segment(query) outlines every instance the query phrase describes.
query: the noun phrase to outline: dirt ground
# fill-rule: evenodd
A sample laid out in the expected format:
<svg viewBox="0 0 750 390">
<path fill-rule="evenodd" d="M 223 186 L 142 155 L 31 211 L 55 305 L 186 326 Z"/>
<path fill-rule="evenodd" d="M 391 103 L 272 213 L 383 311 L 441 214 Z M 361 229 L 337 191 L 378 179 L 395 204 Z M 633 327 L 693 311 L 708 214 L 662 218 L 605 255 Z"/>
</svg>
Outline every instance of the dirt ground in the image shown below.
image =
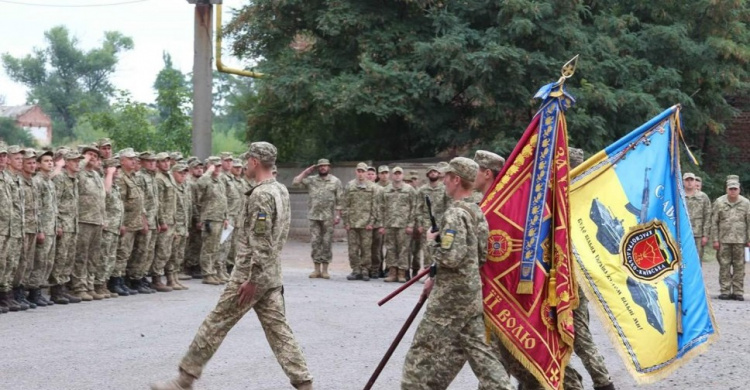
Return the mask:
<svg viewBox="0 0 750 390">
<path fill-rule="evenodd" d="M 188 291 L 145 295 L 63 306 L 58 306 L 0 315 L 0 348 L 6 358 L 0 361 L 0 389 L 147 389 L 150 382 L 175 375 L 177 365 L 204 317 L 214 307 L 222 287 L 203 285 L 193 279 Z M 378 280 L 367 282 L 345 280 L 348 269 L 345 243 L 335 243 L 332 280 L 310 279 L 309 243 L 290 241 L 282 254 L 284 269 L 286 308 L 290 324 L 305 353 L 317 390 L 353 390 L 362 388 L 416 302 L 422 285 L 418 284 L 383 307 L 377 307 L 376 302 L 396 287 Z M 657 383 L 638 386 L 631 378 L 595 316 L 591 328 L 618 389 L 747 389 L 750 358 L 750 310 L 747 302 L 717 301 L 718 267 L 712 255 L 707 255 L 712 261 L 704 263 L 704 272 L 721 335 L 708 351 L 675 371 L 670 377 Z M 195 388 L 220 390 L 243 389 L 279 390 L 291 387 L 271 352 L 256 318 L 251 312 L 230 333 Z M 403 361 L 414 331 L 413 325 L 383 372 L 375 387 L 384 390 L 398 389 Z M 452 384 L 451 389 L 477 389 L 477 383 L 467 364 Z M 587 376 L 576 358 L 572 364 Z M 593 388 L 588 377 L 585 387 Z"/>
</svg>

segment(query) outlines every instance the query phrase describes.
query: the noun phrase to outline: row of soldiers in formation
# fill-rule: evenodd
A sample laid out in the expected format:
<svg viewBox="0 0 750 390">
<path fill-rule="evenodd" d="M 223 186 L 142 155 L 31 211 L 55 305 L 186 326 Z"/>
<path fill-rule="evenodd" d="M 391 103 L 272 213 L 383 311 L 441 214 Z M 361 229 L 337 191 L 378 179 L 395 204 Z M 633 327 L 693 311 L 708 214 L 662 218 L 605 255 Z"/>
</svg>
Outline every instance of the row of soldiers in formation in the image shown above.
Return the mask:
<svg viewBox="0 0 750 390">
<path fill-rule="evenodd" d="M 479 380 L 481 389 L 509 389 L 510 385 L 506 371 L 517 378 L 524 389 L 542 389 L 541 385 L 494 335 L 489 345 L 484 342 L 485 337 L 478 267 L 485 261 L 489 233 L 486 221 L 478 204 L 491 187 L 506 161 L 495 153 L 479 150 L 473 160 L 461 157 L 427 169 L 428 183 L 416 189 L 406 183 L 402 167 L 379 166 L 377 183 L 367 174 L 373 169 L 363 162 L 356 166 L 356 178 L 344 186 L 331 172 L 331 163 L 323 158 L 294 178 L 293 185 L 307 188 L 309 192 L 309 218 L 312 240 L 312 258 L 315 269 L 310 276 L 328 278 L 327 267 L 331 260 L 331 248 L 334 225 L 342 223 L 347 231 L 351 273 L 348 280 L 369 280 L 378 276 L 382 241 L 386 251 L 385 264 L 388 271 L 387 282 L 404 282 L 410 269 L 416 272 L 420 267 L 417 251 L 409 261 L 409 241 L 419 242 L 424 249 L 424 265 L 435 262 L 438 268 L 436 279 L 428 279 L 424 288 L 442 290 L 432 295 L 406 358 L 401 384 L 403 389 L 446 389 L 467 361 Z M 576 335 L 574 349 L 591 376 L 596 390 L 610 390 L 615 388 L 607 369 L 590 333 L 587 300 L 579 288 L 580 304 L 574 313 Z M 582 389 L 581 376 L 571 367 L 566 367 L 565 389 Z M 577 165 L 583 162 L 583 150 L 570 148 L 570 164 Z M 440 227 L 440 245 L 434 242 L 437 233 L 431 231 L 430 211 Z M 427 197 L 432 209 L 428 210 Z M 316 168 L 318 175 L 311 175 Z"/>
<path fill-rule="evenodd" d="M 0 313 L 25 310 L 32 308 L 133 295 L 187 289 L 180 281 L 193 276 L 180 273 L 185 265 L 194 274 L 200 274 L 205 284 L 224 284 L 229 278 L 226 259 L 232 259 L 237 237 L 220 242 L 221 232 L 234 223 L 242 206 L 243 194 L 252 187 L 251 180 L 243 175 L 243 156 L 234 158 L 228 153 L 210 157 L 203 162 L 196 157 L 185 159 L 178 153 L 135 152 L 132 148 L 126 148 L 113 155 L 112 142 L 107 138 L 90 145 L 84 145 L 75 150 L 60 148 L 55 151 L 0 145 Z M 49 299 L 41 292 L 49 286 Z"/>
<path fill-rule="evenodd" d="M 728 175 L 726 181 L 726 193 L 715 200 L 712 205 L 708 195 L 701 191 L 702 183 L 700 179 L 692 173 L 688 172 L 683 175 L 683 185 L 685 190 L 687 206 L 696 246 L 699 252 L 699 257 L 704 260 L 704 248 L 710 241 L 716 252 L 719 265 L 719 280 L 720 290 L 719 299 L 744 301 L 745 248 L 750 246 L 750 201 L 740 194 L 740 181 L 738 175 Z"/>
</svg>

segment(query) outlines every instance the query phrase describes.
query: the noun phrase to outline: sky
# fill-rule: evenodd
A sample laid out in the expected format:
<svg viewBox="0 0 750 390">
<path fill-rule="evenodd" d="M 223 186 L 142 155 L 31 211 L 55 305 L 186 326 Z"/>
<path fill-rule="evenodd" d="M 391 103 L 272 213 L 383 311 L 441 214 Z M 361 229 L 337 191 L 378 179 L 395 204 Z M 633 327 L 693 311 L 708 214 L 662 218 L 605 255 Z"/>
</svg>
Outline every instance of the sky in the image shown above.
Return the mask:
<svg viewBox="0 0 750 390">
<path fill-rule="evenodd" d="M 65 25 L 79 41 L 79 48 L 86 50 L 100 46 L 106 31 L 118 31 L 134 40 L 134 49 L 121 53 L 116 71 L 111 79 L 116 88 L 130 91 L 135 100 L 147 103 L 154 102 L 155 96 L 152 86 L 157 74 L 163 67 L 162 53 L 166 51 L 171 54 L 174 66 L 185 73 L 192 71 L 194 6 L 183 0 L 0 0 L 0 46 L 0 53 L 8 53 L 18 58 L 32 53 L 32 48 L 45 48 L 44 32 L 55 26 Z M 26 87 L 9 79 L 4 70 L 0 65 L 0 95 L 5 95 L 6 105 L 21 105 L 26 103 Z M 242 6 L 247 0 L 224 0 L 223 25 L 231 19 L 230 9 Z M 243 68 L 242 61 L 229 56 L 225 40 L 222 61 L 226 66 Z M 132 2 L 123 5 L 93 6 L 92 5 Z M 64 5 L 67 7 L 54 7 L 54 5 Z"/>
</svg>

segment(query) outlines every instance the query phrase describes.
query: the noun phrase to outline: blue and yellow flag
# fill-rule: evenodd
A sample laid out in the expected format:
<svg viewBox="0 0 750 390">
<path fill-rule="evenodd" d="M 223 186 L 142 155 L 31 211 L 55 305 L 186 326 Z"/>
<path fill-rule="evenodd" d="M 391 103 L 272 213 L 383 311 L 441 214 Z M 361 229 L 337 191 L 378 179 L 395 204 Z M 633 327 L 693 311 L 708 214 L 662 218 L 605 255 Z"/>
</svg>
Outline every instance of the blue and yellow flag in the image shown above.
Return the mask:
<svg viewBox="0 0 750 390">
<path fill-rule="evenodd" d="M 571 237 L 574 258 L 579 266 L 580 275 L 579 282 L 598 311 L 626 366 L 638 382 L 650 382 L 667 375 L 689 358 L 703 352 L 718 333 L 704 285 L 699 258 L 686 208 L 679 164 L 680 108 L 675 106 L 662 113 L 604 150 L 596 154 L 574 170 L 570 193 L 571 217 Z"/>
</svg>

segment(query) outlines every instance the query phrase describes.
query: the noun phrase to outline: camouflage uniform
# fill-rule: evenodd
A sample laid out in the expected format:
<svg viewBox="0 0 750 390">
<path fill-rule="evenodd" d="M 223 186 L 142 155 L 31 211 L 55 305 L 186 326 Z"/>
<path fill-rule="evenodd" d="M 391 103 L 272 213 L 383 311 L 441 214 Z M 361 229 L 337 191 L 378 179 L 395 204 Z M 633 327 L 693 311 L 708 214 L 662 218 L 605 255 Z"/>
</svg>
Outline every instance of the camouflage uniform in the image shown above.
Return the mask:
<svg viewBox="0 0 750 390">
<path fill-rule="evenodd" d="M 78 215 L 78 180 L 77 176 L 72 176 L 65 171 L 55 176 L 53 180 L 55 184 L 58 203 L 57 228 L 62 230 L 62 235 L 57 238 L 56 245 L 54 267 L 49 279 L 51 285 L 63 285 L 69 282 L 75 260 L 79 220 Z"/>
<path fill-rule="evenodd" d="M 202 242 L 202 246 L 200 256 L 200 263 L 203 275 L 207 276 L 216 274 L 216 268 L 219 252 L 219 243 L 221 232 L 223 229 L 223 223 L 227 218 L 227 210 L 226 187 L 219 177 L 212 177 L 211 174 L 206 174 L 198 180 L 198 193 L 197 202 L 200 208 L 199 222 L 203 223 L 203 228 L 201 232 Z"/>
<path fill-rule="evenodd" d="M 0 207 L 0 293 L 4 293 L 10 290 L 10 286 L 5 286 L 4 276 L 6 268 L 8 245 L 10 244 L 13 213 L 11 207 Z M 10 205 L 12 201 L 10 177 L 7 171 L 0 171 L 0 204 Z M 2 151 L 5 152 L 4 146 Z"/>
<path fill-rule="evenodd" d="M 123 226 L 124 206 L 118 181 L 113 181 L 109 191 L 106 195 L 105 206 L 105 221 L 101 249 L 102 260 L 103 267 L 97 272 L 96 279 L 107 280 L 110 276 L 115 277 L 122 276 L 121 271 L 116 274 L 115 269 L 120 231 L 121 226 Z"/>
<path fill-rule="evenodd" d="M 175 183 L 175 205 L 176 205 L 174 217 L 174 235 L 173 246 L 170 258 L 165 267 L 165 273 L 170 274 L 178 272 L 182 269 L 187 241 L 189 228 L 191 224 L 192 216 L 192 197 L 188 182 L 180 184 Z"/>
<path fill-rule="evenodd" d="M 436 222 L 440 221 L 450 201 L 445 191 L 445 187 L 443 183 L 438 181 L 434 187 L 428 183 L 419 188 L 417 192 L 417 225 L 422 227 L 424 231 L 421 237 L 423 245 L 426 249 L 425 238 L 426 234 L 432 227 L 429 212 L 426 203 L 426 197 L 430 197 L 432 212 Z M 424 250 L 424 264 L 427 265 L 431 263 L 430 255 L 430 251 Z M 419 268 L 419 264 L 412 264 L 412 269 L 415 270 Z"/>
<path fill-rule="evenodd" d="M 144 228 L 144 220 L 146 217 L 144 194 L 141 188 L 138 184 L 135 172 L 128 173 L 123 169 L 117 181 L 120 192 L 121 199 L 123 204 L 123 222 L 122 224 L 125 228 L 119 239 L 115 265 L 112 274 L 113 277 L 123 277 L 127 275 L 129 279 L 134 280 L 142 278 L 138 264 L 130 261 L 131 256 L 134 248 L 136 235 Z M 132 149 L 128 148 L 120 152 L 120 157 L 136 157 Z"/>
<path fill-rule="evenodd" d="M 405 233 L 405 228 L 410 227 L 415 228 L 417 204 L 416 192 L 412 186 L 403 183 L 397 189 L 392 182 L 382 190 L 380 203 L 382 206 L 382 226 L 385 230 L 386 265 L 389 269 L 394 267 L 400 270 L 406 270 L 409 266 L 408 264 L 411 236 Z"/>
<path fill-rule="evenodd" d="M 164 231 L 156 232 L 155 242 L 155 257 L 149 273 L 153 276 L 160 276 L 164 275 L 164 268 L 171 256 L 173 245 L 175 231 L 176 193 L 176 183 L 170 173 L 161 171 L 155 174 L 158 197 L 159 195 L 157 219 L 158 226 L 166 225 L 168 230 Z"/>
<path fill-rule="evenodd" d="M 381 269 L 383 265 L 384 257 L 383 251 L 384 249 L 384 235 L 381 235 L 378 229 L 374 229 L 373 232 L 372 246 L 371 263 L 371 268 L 370 273 L 371 277 L 379 275 Z M 379 181 L 375 183 L 379 185 L 381 192 L 389 183 L 389 181 Z M 378 170 L 385 169 L 387 172 L 388 167 L 381 166 Z M 382 206 L 381 211 L 382 213 Z"/>
<path fill-rule="evenodd" d="M 150 271 L 155 255 L 156 237 L 158 225 L 157 220 L 159 207 L 158 202 L 159 196 L 155 178 L 155 172 L 143 169 L 135 175 L 136 182 L 140 188 L 143 195 L 144 205 L 148 227 L 148 231 L 145 233 L 140 230 L 136 232 L 132 254 L 128 262 L 128 269 L 133 269 L 133 274 L 134 278 L 141 279 Z M 145 158 L 151 158 L 148 154 Z M 142 153 L 141 158 L 145 157 Z"/>
<path fill-rule="evenodd" d="M 344 193 L 342 216 L 344 225 L 350 227 L 347 233 L 348 241 L 348 255 L 352 274 L 367 274 L 368 278 L 371 264 L 372 231 L 366 229 L 367 225 L 373 228 L 380 226 L 380 216 L 377 196 L 380 190 L 374 183 L 367 181 L 360 183 L 355 179 L 349 182 Z"/>
<path fill-rule="evenodd" d="M 232 177 L 231 173 L 223 173 L 219 176 L 224 183 L 227 202 L 227 218 L 229 222 L 229 225 L 236 227 L 236 220 L 242 206 L 242 199 L 240 196 L 240 190 L 235 181 Z M 234 236 L 232 232 L 232 236 L 220 244 L 220 253 L 217 259 L 216 270 L 222 270 L 226 274 L 227 269 L 226 265 L 230 252 Z"/>
<path fill-rule="evenodd" d="M 28 284 L 28 288 L 39 288 L 46 284 L 54 264 L 57 210 L 57 198 L 55 186 L 53 180 L 41 171 L 35 178 L 37 181 L 39 204 L 38 219 L 39 232 L 45 235 L 44 242 L 36 244 L 34 262 L 34 266 Z"/>
<path fill-rule="evenodd" d="M 750 200 L 740 195 L 738 200 L 734 203 L 728 202 L 727 195 L 723 195 L 716 200 L 713 206 L 711 236 L 712 242 L 720 242 L 720 248 L 717 253 L 720 269 L 719 274 L 720 294 L 743 296 L 744 290 L 744 275 L 745 271 L 744 248 L 750 241 L 748 234 L 750 227 Z"/>
<path fill-rule="evenodd" d="M 428 249 L 437 265 L 435 283 L 422 320 L 417 328 L 412 345 L 407 353 L 401 384 L 401 389 L 418 389 L 433 390 L 446 389 L 453 380 L 457 371 L 446 374 L 446 370 L 440 370 L 443 361 L 450 358 L 455 351 L 463 351 L 479 381 L 479 389 L 511 389 L 509 378 L 504 368 L 484 340 L 485 330 L 483 315 L 481 285 L 478 268 L 480 260 L 486 257 L 488 234 L 487 223 L 477 205 L 461 201 L 451 203 L 440 224 L 442 244 L 428 243 Z M 483 216 L 477 221 L 477 215 Z"/>
<path fill-rule="evenodd" d="M 103 272 L 101 253 L 102 230 L 105 222 L 106 196 L 103 180 L 96 171 L 81 170 L 78 175 L 79 214 L 78 233 L 76 248 L 76 259 L 71 280 L 72 291 L 77 292 L 94 290 L 94 285 L 104 285 L 107 280 L 96 279 L 97 270 L 101 272 L 99 278 L 103 277 Z"/>
<path fill-rule="evenodd" d="M 288 234 L 291 216 L 288 192 L 273 179 L 261 181 L 253 191 L 246 203 L 242 224 L 236 232 L 241 235 L 238 250 L 237 263 L 230 280 L 214 310 L 204 320 L 180 365 L 181 370 L 196 378 L 200 378 L 204 366 L 211 358 L 233 326 L 251 309 L 255 310 L 274 355 L 291 382 L 295 386 L 312 381 L 312 376 L 308 370 L 303 354 L 292 333 L 284 314 L 283 284 L 279 256 Z M 245 305 L 238 305 L 238 290 L 245 280 L 255 284 L 257 289 L 253 299 Z M 252 143 L 251 154 L 258 148 L 257 144 L 273 146 L 266 143 Z"/>
<path fill-rule="evenodd" d="M 703 237 L 707 237 L 709 235 L 711 223 L 711 202 L 707 195 L 701 191 L 697 190 L 691 195 L 685 195 L 690 222 L 692 227 L 696 245 L 701 260 L 703 260 L 704 251 L 704 247 L 701 242 Z"/>
<path fill-rule="evenodd" d="M 197 227 L 197 225 L 200 221 L 200 208 L 197 202 L 199 194 L 198 179 L 191 175 L 186 180 L 188 190 L 191 195 L 192 202 L 191 219 L 189 225 L 188 234 L 189 232 L 185 252 L 185 264 L 186 268 L 190 268 L 199 267 L 200 263 L 200 256 L 202 248 L 202 243 L 201 232 Z M 198 162 L 194 162 L 191 167 L 202 163 Z"/>
<path fill-rule="evenodd" d="M 34 262 L 36 247 L 36 237 L 39 232 L 38 219 L 39 204 L 38 193 L 38 182 L 33 176 L 27 177 L 22 174 L 18 176 L 22 187 L 24 207 L 24 225 L 23 252 L 15 273 L 13 283 L 15 287 L 21 286 L 28 287 L 31 274 L 34 268 Z M 28 152 L 26 157 L 28 159 Z"/>
<path fill-rule="evenodd" d="M 312 251 L 311 256 L 314 263 L 330 263 L 332 259 L 332 244 L 334 225 L 335 210 L 342 210 L 343 188 L 339 178 L 329 174 L 324 177 L 318 175 L 304 178 L 300 183 L 293 183 L 293 187 L 308 189 L 308 218 L 310 226 Z"/>
<path fill-rule="evenodd" d="M 4 173 L 6 182 L 10 191 L 11 207 L 9 207 L 11 213 L 10 226 L 10 236 L 8 240 L 6 254 L 6 267 L 3 275 L 0 275 L 0 292 L 6 292 L 11 291 L 13 287 L 15 273 L 23 254 L 24 234 L 24 200 L 23 187 L 21 183 L 21 175 L 6 171 Z"/>
<path fill-rule="evenodd" d="M 236 219 L 233 223 L 233 226 L 237 226 L 239 218 L 245 204 L 245 193 L 251 189 L 245 185 L 247 182 L 238 177 L 230 176 L 230 179 L 237 190 L 238 193 L 237 212 L 233 214 L 236 215 Z M 229 249 L 226 258 L 226 264 L 233 266 L 235 265 L 234 259 L 236 256 L 236 249 L 238 238 L 237 240 L 238 235 L 233 233 L 230 239 Z M 239 165 L 241 168 L 241 163 Z"/>
</svg>

